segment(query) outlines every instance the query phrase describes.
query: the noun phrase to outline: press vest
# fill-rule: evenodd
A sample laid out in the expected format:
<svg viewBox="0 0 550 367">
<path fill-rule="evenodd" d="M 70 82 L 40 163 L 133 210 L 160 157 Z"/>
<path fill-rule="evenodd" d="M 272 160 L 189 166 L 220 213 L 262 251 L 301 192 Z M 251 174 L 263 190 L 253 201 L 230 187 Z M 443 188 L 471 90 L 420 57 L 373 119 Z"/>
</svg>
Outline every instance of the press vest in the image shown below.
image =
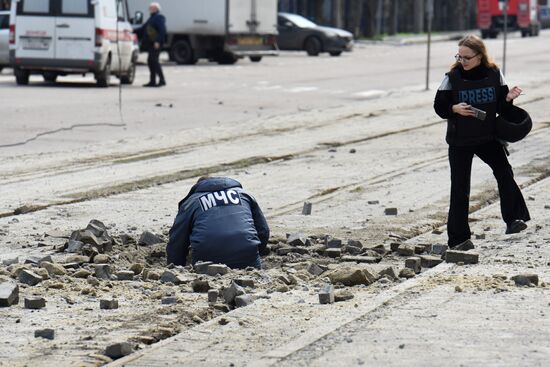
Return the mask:
<svg viewBox="0 0 550 367">
<path fill-rule="evenodd" d="M 485 120 L 480 120 L 474 117 L 453 114 L 448 120 L 448 124 L 446 140 L 449 145 L 458 146 L 478 145 L 491 141 L 495 139 L 495 124 L 500 91 L 500 72 L 495 69 L 490 69 L 486 78 L 479 80 L 469 80 L 463 79 L 459 70 L 455 69 L 447 74 L 452 88 L 453 104 L 466 103 L 487 113 Z"/>
</svg>

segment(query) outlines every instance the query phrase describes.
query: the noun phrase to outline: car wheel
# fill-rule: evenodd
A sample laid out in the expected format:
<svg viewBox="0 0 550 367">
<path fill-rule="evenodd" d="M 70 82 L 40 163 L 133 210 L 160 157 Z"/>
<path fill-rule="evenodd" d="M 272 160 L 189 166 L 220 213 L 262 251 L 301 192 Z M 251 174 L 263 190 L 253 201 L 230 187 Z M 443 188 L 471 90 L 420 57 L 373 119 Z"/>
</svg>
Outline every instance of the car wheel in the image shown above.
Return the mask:
<svg viewBox="0 0 550 367">
<path fill-rule="evenodd" d="M 109 59 L 106 64 L 103 70 L 96 74 L 96 78 L 97 86 L 102 88 L 106 88 L 109 87 L 111 74 L 111 60 Z"/>
<path fill-rule="evenodd" d="M 262 56 L 251 56 L 250 59 L 251 62 L 253 62 L 257 63 L 261 61 L 262 60 Z"/>
<path fill-rule="evenodd" d="M 337 57 L 341 55 L 342 53 L 342 51 L 333 51 L 335 52 L 330 52 L 329 54 L 334 57 Z"/>
<path fill-rule="evenodd" d="M 322 45 L 320 40 L 316 37 L 311 37 L 306 40 L 304 48 L 309 56 L 318 56 L 322 50 Z"/>
<path fill-rule="evenodd" d="M 126 74 L 122 76 L 121 76 L 120 80 L 121 84 L 125 84 L 129 85 L 133 84 L 135 78 L 136 72 L 136 63 L 134 62 L 132 62 Z"/>
<path fill-rule="evenodd" d="M 16 79 L 16 83 L 19 85 L 27 85 L 29 84 L 29 80 L 30 74 L 28 70 L 24 70 L 22 69 L 16 68 L 14 72 Z"/>
<path fill-rule="evenodd" d="M 58 75 L 56 73 L 50 72 L 45 72 L 43 75 L 44 80 L 49 83 L 55 83 L 57 79 Z"/>
<path fill-rule="evenodd" d="M 0 66 L 0 74 L 2 72 L 3 68 L 4 67 Z"/>
<path fill-rule="evenodd" d="M 221 65 L 231 65 L 235 64 L 238 60 L 238 57 L 231 53 L 227 52 L 224 52 L 216 58 L 216 61 Z"/>
<path fill-rule="evenodd" d="M 197 63 L 197 58 L 195 57 L 193 49 L 190 43 L 186 40 L 179 40 L 174 42 L 171 48 L 170 53 L 170 58 L 178 64 L 183 65 L 189 65 Z"/>
</svg>

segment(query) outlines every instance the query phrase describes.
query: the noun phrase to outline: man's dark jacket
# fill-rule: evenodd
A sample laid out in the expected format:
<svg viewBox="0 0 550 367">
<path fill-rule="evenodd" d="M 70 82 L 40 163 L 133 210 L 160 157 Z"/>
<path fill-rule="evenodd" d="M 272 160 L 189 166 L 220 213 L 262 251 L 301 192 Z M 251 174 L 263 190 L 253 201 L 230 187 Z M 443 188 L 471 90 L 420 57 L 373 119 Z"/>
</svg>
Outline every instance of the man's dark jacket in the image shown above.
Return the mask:
<svg viewBox="0 0 550 367">
<path fill-rule="evenodd" d="M 241 185 L 238 181 L 224 177 L 213 177 L 200 182 L 193 186 L 189 193 L 179 204 L 179 212 L 170 231 L 170 238 L 167 248 L 168 263 L 172 263 L 176 265 L 185 265 L 189 247 L 192 247 L 192 262 L 203 261 L 209 261 L 225 264 L 233 268 L 243 268 L 260 264 L 259 252 L 265 250 L 269 237 L 269 228 L 265 218 L 255 199 L 243 190 Z"/>
<path fill-rule="evenodd" d="M 151 49 L 156 41 L 162 46 L 166 40 L 166 20 L 164 16 L 158 12 L 153 14 L 152 14 L 143 26 L 139 28 L 138 32 L 137 32 L 140 38 L 145 49 Z"/>
</svg>

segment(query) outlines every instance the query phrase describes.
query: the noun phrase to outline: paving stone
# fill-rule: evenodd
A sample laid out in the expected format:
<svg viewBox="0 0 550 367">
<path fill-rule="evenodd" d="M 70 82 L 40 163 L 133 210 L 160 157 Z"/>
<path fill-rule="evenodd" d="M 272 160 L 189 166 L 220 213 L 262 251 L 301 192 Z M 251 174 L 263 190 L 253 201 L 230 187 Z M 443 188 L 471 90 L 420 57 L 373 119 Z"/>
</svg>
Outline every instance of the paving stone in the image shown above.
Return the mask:
<svg viewBox="0 0 550 367">
<path fill-rule="evenodd" d="M 367 269 L 360 267 L 352 267 L 343 267 L 335 269 L 327 273 L 326 276 L 331 280 L 332 284 L 340 283 L 346 286 L 365 285 L 371 284 L 376 280 L 376 276 L 371 272 Z"/>
<path fill-rule="evenodd" d="M 380 262 L 382 258 L 381 257 L 361 256 L 342 256 L 341 259 L 342 261 L 347 262 L 367 263 L 371 264 L 374 263 L 378 263 Z"/>
<path fill-rule="evenodd" d="M 367 201 L 368 205 L 377 205 L 381 203 L 377 200 L 369 200 L 371 201 Z"/>
<path fill-rule="evenodd" d="M 326 256 L 332 258 L 337 258 L 341 256 L 341 249 L 339 248 L 327 248 L 324 253 L 325 255 Z"/>
<path fill-rule="evenodd" d="M 343 289 L 345 290 L 339 290 L 335 292 L 334 297 L 335 302 L 342 302 L 350 300 L 354 298 L 354 296 L 349 290 Z"/>
<path fill-rule="evenodd" d="M 431 246 L 432 245 L 424 244 L 417 244 L 413 246 L 415 247 L 414 248 L 415 254 L 421 254 L 428 251 Z"/>
<path fill-rule="evenodd" d="M 146 279 L 155 281 L 160 280 L 161 275 L 158 273 L 154 271 L 151 271 L 147 273 L 147 275 Z"/>
<path fill-rule="evenodd" d="M 419 256 L 421 260 L 421 267 L 426 268 L 432 268 L 442 263 L 443 259 L 439 256 L 427 255 L 423 255 Z"/>
<path fill-rule="evenodd" d="M 321 288 L 321 289 L 319 293 L 319 300 L 320 304 L 331 304 L 335 302 L 335 296 L 334 289 L 333 285 L 326 285 Z"/>
<path fill-rule="evenodd" d="M 96 287 L 97 286 L 101 285 L 100 284 L 99 280 L 97 278 L 93 277 L 91 275 L 86 278 L 88 284 L 89 284 Z"/>
<path fill-rule="evenodd" d="M 163 241 L 160 237 L 153 233 L 148 231 L 144 231 L 141 235 L 138 242 L 139 245 L 150 246 L 157 244 L 164 242 Z"/>
<path fill-rule="evenodd" d="M 24 307 L 27 309 L 40 309 L 45 307 L 46 305 L 46 300 L 42 297 L 32 297 L 28 298 L 24 298 Z"/>
<path fill-rule="evenodd" d="M 95 265 L 95 274 L 96 278 L 106 280 L 111 280 L 112 276 L 112 270 L 110 265 L 106 264 L 99 264 Z"/>
<path fill-rule="evenodd" d="M 398 247 L 397 252 L 400 256 L 413 256 L 415 253 L 415 247 L 412 245 L 403 244 Z"/>
<path fill-rule="evenodd" d="M 433 244 L 432 247 L 432 251 L 431 249 L 432 254 L 439 255 L 444 255 L 448 249 L 449 248 L 448 245 L 442 244 Z"/>
<path fill-rule="evenodd" d="M 106 348 L 105 355 L 113 359 L 118 359 L 122 357 L 126 356 L 132 353 L 133 352 L 133 348 L 131 344 L 126 342 L 122 342 L 124 343 L 118 343 L 110 345 Z"/>
<path fill-rule="evenodd" d="M 486 234 L 484 233 L 480 234 L 476 234 L 475 236 L 475 239 L 479 240 L 483 240 L 486 239 Z"/>
<path fill-rule="evenodd" d="M 107 232 L 107 228 L 104 223 L 98 220 L 94 219 L 92 219 L 89 223 L 86 229 L 93 233 L 96 237 L 103 237 L 108 234 Z"/>
<path fill-rule="evenodd" d="M 326 245 L 328 249 L 336 248 L 340 249 L 343 245 L 343 241 L 341 239 L 333 238 L 326 241 Z"/>
<path fill-rule="evenodd" d="M 251 296 L 250 295 L 244 294 L 245 295 L 240 295 L 236 297 L 235 298 L 235 305 L 237 308 L 244 307 L 245 307 L 253 303 L 253 300 Z"/>
<path fill-rule="evenodd" d="M 230 286 L 225 288 L 222 290 L 222 294 L 224 299 L 227 304 L 234 304 L 236 296 L 244 295 L 245 293 L 244 289 L 236 284 L 235 282 L 231 282 Z"/>
<path fill-rule="evenodd" d="M 90 257 L 89 256 L 81 255 L 70 255 L 72 256 L 68 256 L 63 262 L 65 264 L 71 264 L 76 263 L 80 265 L 91 262 L 90 261 Z"/>
<path fill-rule="evenodd" d="M 294 248 L 293 247 L 285 246 L 284 247 L 278 248 L 276 251 L 277 255 L 280 256 L 285 256 L 293 252 Z"/>
<path fill-rule="evenodd" d="M 46 255 L 48 256 L 32 256 L 26 259 L 24 263 L 26 264 L 30 264 L 38 266 L 43 262 L 47 262 L 54 263 L 53 259 L 52 259 L 51 255 Z"/>
<path fill-rule="evenodd" d="M 293 233 L 292 235 L 291 233 L 287 239 L 287 244 L 291 246 L 305 246 L 306 244 L 307 238 L 304 234 L 300 233 Z"/>
<path fill-rule="evenodd" d="M 178 300 L 176 297 L 170 296 L 166 296 L 168 297 L 163 297 L 161 301 L 161 304 L 166 305 L 170 305 L 175 304 L 179 301 Z"/>
<path fill-rule="evenodd" d="M 0 307 L 9 307 L 18 303 L 19 301 L 19 289 L 18 285 L 14 282 L 6 282 L 0 283 Z"/>
<path fill-rule="evenodd" d="M 193 267 L 196 273 L 201 274 L 207 274 L 209 265 L 213 265 L 213 262 L 202 262 L 198 261 L 200 262 L 195 263 Z"/>
<path fill-rule="evenodd" d="M 305 202 L 303 206 L 302 213 L 302 215 L 311 215 L 312 211 L 312 203 L 310 202 Z"/>
<path fill-rule="evenodd" d="M 207 270 L 207 274 L 211 276 L 222 275 L 228 274 L 230 272 L 230 268 L 226 265 L 222 264 L 213 264 L 208 266 Z"/>
<path fill-rule="evenodd" d="M 361 241 L 355 240 L 348 240 L 347 245 L 348 246 L 355 247 L 361 249 L 364 247 Z"/>
<path fill-rule="evenodd" d="M 130 271 L 131 271 L 135 274 L 133 275 L 138 275 L 142 273 L 144 268 L 144 265 L 140 263 L 135 263 L 130 266 Z"/>
<path fill-rule="evenodd" d="M 538 286 L 539 282 L 539 278 L 537 274 L 519 274 L 512 277 L 510 279 L 514 281 L 516 286 L 528 286 L 532 284 L 536 286 Z"/>
<path fill-rule="evenodd" d="M 163 283 L 172 283 L 176 285 L 182 284 L 183 283 L 183 279 L 182 279 L 175 273 L 169 270 L 165 270 L 160 277 L 160 282 Z"/>
<path fill-rule="evenodd" d="M 413 278 L 416 274 L 413 269 L 408 268 L 404 268 L 400 271 L 399 276 L 399 277 L 409 279 L 409 278 Z"/>
<path fill-rule="evenodd" d="M 445 255 L 445 261 L 449 263 L 457 263 L 461 262 L 465 264 L 477 264 L 479 260 L 479 254 L 470 252 L 452 250 L 448 250 Z"/>
<path fill-rule="evenodd" d="M 120 308 L 119 307 L 118 300 L 114 299 L 101 299 L 100 302 L 100 309 L 108 310 L 112 310 Z"/>
<path fill-rule="evenodd" d="M 443 231 L 439 229 L 434 229 L 432 232 L 432 234 L 439 235 L 443 234 Z"/>
<path fill-rule="evenodd" d="M 193 292 L 200 293 L 206 293 L 209 291 L 210 287 L 210 285 L 208 281 L 206 280 L 197 279 L 193 281 L 192 281 L 191 285 L 193 290 Z"/>
<path fill-rule="evenodd" d="M 314 263 L 312 263 L 308 266 L 307 270 L 309 273 L 315 276 L 319 276 L 324 273 L 325 269 L 322 268 L 318 265 Z"/>
<path fill-rule="evenodd" d="M 362 253 L 363 249 L 358 247 L 346 245 L 342 247 L 342 252 L 345 253 L 349 254 L 353 256 L 356 256 Z"/>
<path fill-rule="evenodd" d="M 57 275 L 65 275 L 67 272 L 65 268 L 60 264 L 55 264 L 48 262 L 45 262 L 41 263 L 40 267 L 46 269 L 50 276 Z"/>
<path fill-rule="evenodd" d="M 26 284 L 32 286 L 33 286 L 43 281 L 43 278 L 34 272 L 29 270 L 22 270 L 19 274 L 18 278 L 20 283 Z"/>
<path fill-rule="evenodd" d="M 79 270 L 75 272 L 72 276 L 75 278 L 82 278 L 80 279 L 88 278 L 92 273 L 89 271 L 85 269 L 79 269 Z"/>
<path fill-rule="evenodd" d="M 118 271 L 116 274 L 117 279 L 120 281 L 131 281 L 134 279 L 134 275 L 135 275 L 133 271 Z"/>
<path fill-rule="evenodd" d="M 392 252 L 397 252 L 399 247 L 404 244 L 400 243 L 402 242 L 391 242 L 390 244 L 390 248 Z"/>
<path fill-rule="evenodd" d="M 255 287 L 255 283 L 253 279 L 247 278 L 238 278 L 234 280 L 239 286 L 244 287 L 253 288 Z"/>
<path fill-rule="evenodd" d="M 212 304 L 216 303 L 218 299 L 219 295 L 219 294 L 218 290 L 217 290 L 212 289 L 208 291 L 208 302 Z"/>
<path fill-rule="evenodd" d="M 291 285 L 292 283 L 291 279 L 288 276 L 284 275 L 279 275 L 277 279 L 283 283 L 287 285 Z"/>
<path fill-rule="evenodd" d="M 84 247 L 84 243 L 82 241 L 74 240 L 69 240 L 67 245 L 67 249 L 65 251 L 69 253 L 79 253 L 81 252 L 83 247 Z"/>
<path fill-rule="evenodd" d="M 397 280 L 398 279 L 398 275 L 395 270 L 394 267 L 390 266 L 386 268 L 379 272 L 379 276 L 381 277 L 385 277 L 389 278 L 393 280 Z"/>
<path fill-rule="evenodd" d="M 19 257 L 11 257 L 13 258 L 4 259 L 2 262 L 3 265 L 7 267 L 8 266 L 19 263 Z"/>
<path fill-rule="evenodd" d="M 111 262 L 111 260 L 109 256 L 104 254 L 99 254 L 94 257 L 93 262 L 95 264 L 107 264 Z"/>
<path fill-rule="evenodd" d="M 394 216 L 398 215 L 398 209 L 396 208 L 385 208 L 385 212 L 384 210 L 385 215 L 390 216 Z"/>
<path fill-rule="evenodd" d="M 48 329 L 43 329 L 35 330 L 34 335 L 35 338 L 42 338 L 50 340 L 53 340 L 55 337 L 55 331 L 52 329 L 46 328 Z"/>
<path fill-rule="evenodd" d="M 405 260 L 405 267 L 411 269 L 417 274 L 421 272 L 422 262 L 421 258 L 419 257 L 410 257 Z"/>
</svg>

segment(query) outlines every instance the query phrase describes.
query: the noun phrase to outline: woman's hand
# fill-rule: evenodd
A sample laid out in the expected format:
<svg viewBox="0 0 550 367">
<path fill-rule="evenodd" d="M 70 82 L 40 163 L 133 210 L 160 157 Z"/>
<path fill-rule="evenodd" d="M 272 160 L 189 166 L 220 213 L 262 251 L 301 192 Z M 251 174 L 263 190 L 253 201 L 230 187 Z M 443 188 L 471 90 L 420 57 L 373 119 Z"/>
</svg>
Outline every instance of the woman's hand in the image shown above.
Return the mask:
<svg viewBox="0 0 550 367">
<path fill-rule="evenodd" d="M 519 96 L 523 91 L 522 89 L 517 86 L 514 86 L 509 92 L 506 97 L 506 101 L 509 102 L 510 102 Z"/>
<path fill-rule="evenodd" d="M 470 116 L 475 117 L 475 113 L 471 108 L 471 106 L 466 103 L 463 102 L 452 106 L 452 111 L 457 114 L 464 116 Z"/>
</svg>

